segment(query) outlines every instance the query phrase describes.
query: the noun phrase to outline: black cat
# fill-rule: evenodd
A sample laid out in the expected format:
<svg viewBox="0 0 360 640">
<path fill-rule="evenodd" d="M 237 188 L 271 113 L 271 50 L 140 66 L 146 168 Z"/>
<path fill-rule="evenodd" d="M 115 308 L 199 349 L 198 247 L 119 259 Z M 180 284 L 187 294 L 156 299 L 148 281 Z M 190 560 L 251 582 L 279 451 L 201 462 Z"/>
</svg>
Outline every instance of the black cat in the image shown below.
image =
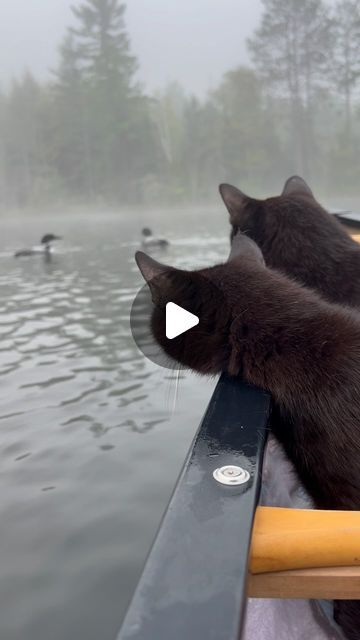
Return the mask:
<svg viewBox="0 0 360 640">
<path fill-rule="evenodd" d="M 228 263 L 196 271 L 184 271 L 162 265 L 140 252 L 136 257 L 138 265 L 150 287 L 155 305 L 151 322 L 154 337 L 169 357 L 202 374 L 215 374 L 224 371 L 270 391 L 276 404 L 279 419 L 272 424 L 275 434 L 293 463 L 303 484 L 319 508 L 342 509 L 358 509 L 360 501 L 360 316 L 356 311 L 325 301 L 316 294 L 266 266 L 258 247 L 247 237 L 239 233 L 234 236 L 231 256 Z M 199 325 L 170 341 L 165 335 L 165 307 L 169 301 L 179 304 L 200 318 Z M 347 602 L 341 604 L 336 618 L 350 639 L 360 638 L 360 625 L 357 621 L 357 603 Z"/>
<path fill-rule="evenodd" d="M 314 288 L 329 300 L 353 306 L 360 306 L 360 245 L 349 236 L 346 230 L 336 218 L 325 210 L 315 199 L 310 188 L 301 177 L 294 176 L 286 182 L 281 195 L 261 200 L 251 198 L 235 187 L 225 184 L 220 185 L 220 193 L 229 212 L 233 235 L 239 230 L 254 240 L 261 249 L 267 266 L 280 270 L 310 288 Z"/>
<path fill-rule="evenodd" d="M 256 241 L 261 248 L 267 265 L 280 270 L 303 284 L 316 290 L 329 301 L 356 307 L 360 307 L 360 245 L 349 236 L 346 230 L 335 217 L 327 212 L 316 200 L 310 188 L 300 176 L 293 176 L 287 180 L 281 195 L 263 200 L 254 199 L 246 195 L 235 187 L 225 184 L 220 185 L 220 193 L 230 214 L 230 221 L 232 228 L 232 237 L 239 230 L 244 232 L 251 238 Z M 349 638 L 360 638 L 360 601 L 337 601 L 335 605 L 335 618 L 345 630 Z M 279 430 L 287 432 L 287 423 L 283 423 L 276 403 L 273 410 L 271 425 L 274 432 L 279 436 Z M 352 508 L 360 509 L 360 502 Z M 304 442 L 305 446 L 310 447 L 311 442 Z M 346 401 L 346 390 L 344 390 L 344 401 Z M 287 453 L 291 456 L 291 452 L 287 448 Z"/>
</svg>

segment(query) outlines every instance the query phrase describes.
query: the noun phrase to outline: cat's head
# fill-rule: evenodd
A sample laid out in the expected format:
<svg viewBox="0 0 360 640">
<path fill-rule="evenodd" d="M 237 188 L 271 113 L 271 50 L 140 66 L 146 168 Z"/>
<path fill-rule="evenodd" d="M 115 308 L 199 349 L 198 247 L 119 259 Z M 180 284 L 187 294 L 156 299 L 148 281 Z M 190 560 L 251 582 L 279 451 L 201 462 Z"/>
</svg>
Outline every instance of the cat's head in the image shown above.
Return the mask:
<svg viewBox="0 0 360 640">
<path fill-rule="evenodd" d="M 241 234 L 237 234 L 234 238 L 228 262 L 209 268 L 192 271 L 179 269 L 162 264 L 142 252 L 137 252 L 135 257 L 138 266 L 151 292 L 153 307 L 151 322 L 151 330 L 154 338 L 168 357 L 186 367 L 204 374 L 216 374 L 222 371 L 227 371 L 233 375 L 238 373 L 238 365 L 232 362 L 232 353 L 231 334 L 233 323 L 241 312 L 241 304 L 246 304 L 246 300 L 239 299 L 239 279 L 246 278 L 246 273 L 259 271 L 261 279 L 264 263 L 261 252 L 255 243 Z M 170 302 L 175 303 L 199 318 L 199 323 L 191 329 L 172 339 L 166 338 L 166 305 Z"/>
<path fill-rule="evenodd" d="M 281 195 L 263 200 L 253 198 L 247 195 L 239 189 L 229 184 L 221 184 L 218 189 L 230 215 L 230 223 L 232 227 L 232 236 L 239 230 L 251 237 L 256 235 L 258 240 L 265 241 L 272 227 L 280 227 L 282 220 L 288 223 L 293 223 L 293 208 L 305 210 L 305 215 L 312 215 L 321 207 L 316 201 L 310 188 L 304 180 L 298 176 L 293 176 L 286 181 Z"/>
<path fill-rule="evenodd" d="M 317 202 L 310 188 L 302 178 L 294 176 L 287 180 L 281 195 L 262 200 L 251 198 L 235 187 L 225 184 L 220 185 L 220 192 L 229 213 L 233 236 L 238 231 L 245 233 L 257 243 L 262 250 L 267 266 L 278 269 L 289 275 L 293 276 L 305 285 L 321 290 L 331 298 L 334 285 L 333 275 L 337 273 L 339 264 L 347 249 L 355 244 L 340 223 Z"/>
</svg>

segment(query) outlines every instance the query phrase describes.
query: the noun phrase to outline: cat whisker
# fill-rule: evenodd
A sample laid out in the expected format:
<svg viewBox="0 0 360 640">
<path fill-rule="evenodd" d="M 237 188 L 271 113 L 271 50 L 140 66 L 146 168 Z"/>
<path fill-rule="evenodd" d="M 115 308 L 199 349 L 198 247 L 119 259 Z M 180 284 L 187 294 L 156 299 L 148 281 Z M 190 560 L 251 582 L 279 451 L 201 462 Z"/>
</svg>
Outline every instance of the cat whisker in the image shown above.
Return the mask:
<svg viewBox="0 0 360 640">
<path fill-rule="evenodd" d="M 175 387 L 173 399 L 173 403 L 172 407 L 171 418 L 174 415 L 177 401 L 178 395 L 179 384 L 180 376 L 180 370 L 181 372 L 180 366 L 176 368 L 176 374 Z"/>
<path fill-rule="evenodd" d="M 178 392 L 179 382 L 180 376 L 181 366 L 175 363 L 171 368 L 171 374 L 169 378 L 168 377 L 169 384 L 167 388 L 166 408 L 170 415 L 170 418 L 172 418 L 175 412 L 176 405 L 178 396 Z M 175 387 L 171 384 L 175 381 Z M 173 388 L 173 393 L 171 392 Z M 170 399 L 172 395 L 172 400 Z"/>
</svg>

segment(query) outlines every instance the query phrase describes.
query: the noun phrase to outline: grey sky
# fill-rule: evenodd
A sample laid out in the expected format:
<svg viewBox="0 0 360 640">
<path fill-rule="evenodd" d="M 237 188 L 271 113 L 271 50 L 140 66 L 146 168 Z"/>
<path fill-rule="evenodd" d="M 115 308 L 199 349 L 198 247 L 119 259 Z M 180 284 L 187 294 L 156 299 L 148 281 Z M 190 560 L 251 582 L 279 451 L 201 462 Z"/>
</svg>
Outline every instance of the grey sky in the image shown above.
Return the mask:
<svg viewBox="0 0 360 640">
<path fill-rule="evenodd" d="M 251 33 L 258 22 L 261 10 L 261 0 L 127 0 L 126 22 L 132 43 L 132 50 L 138 57 L 140 64 L 139 78 L 149 90 L 154 90 L 173 80 L 177 80 L 189 90 L 202 93 L 211 86 L 215 86 L 224 71 L 247 60 L 245 40 Z M 7 84 L 11 76 L 19 74 L 27 67 L 38 77 L 45 78 L 49 68 L 56 66 L 58 45 L 66 28 L 72 20 L 70 6 L 80 0 L 0 0 L 0 50 L 1 54 L 0 83 Z"/>
</svg>

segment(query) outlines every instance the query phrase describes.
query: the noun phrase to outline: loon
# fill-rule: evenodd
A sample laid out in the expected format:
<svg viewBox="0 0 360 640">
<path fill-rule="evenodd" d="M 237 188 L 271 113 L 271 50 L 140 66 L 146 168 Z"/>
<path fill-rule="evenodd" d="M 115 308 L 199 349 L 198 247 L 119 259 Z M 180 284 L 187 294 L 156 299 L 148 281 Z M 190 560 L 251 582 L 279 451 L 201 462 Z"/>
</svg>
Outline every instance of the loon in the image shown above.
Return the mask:
<svg viewBox="0 0 360 640">
<path fill-rule="evenodd" d="M 169 242 L 166 239 L 154 237 L 150 228 L 146 227 L 145 226 L 142 230 L 142 245 L 149 248 L 154 247 L 158 247 L 165 248 L 169 246 Z"/>
<path fill-rule="evenodd" d="M 40 242 L 40 246 L 36 246 L 30 249 L 23 249 L 15 252 L 14 257 L 18 258 L 19 257 L 27 257 L 35 255 L 42 255 L 49 258 L 52 251 L 52 242 L 56 240 L 61 239 L 61 237 L 53 234 L 49 233 L 42 237 Z"/>
</svg>

